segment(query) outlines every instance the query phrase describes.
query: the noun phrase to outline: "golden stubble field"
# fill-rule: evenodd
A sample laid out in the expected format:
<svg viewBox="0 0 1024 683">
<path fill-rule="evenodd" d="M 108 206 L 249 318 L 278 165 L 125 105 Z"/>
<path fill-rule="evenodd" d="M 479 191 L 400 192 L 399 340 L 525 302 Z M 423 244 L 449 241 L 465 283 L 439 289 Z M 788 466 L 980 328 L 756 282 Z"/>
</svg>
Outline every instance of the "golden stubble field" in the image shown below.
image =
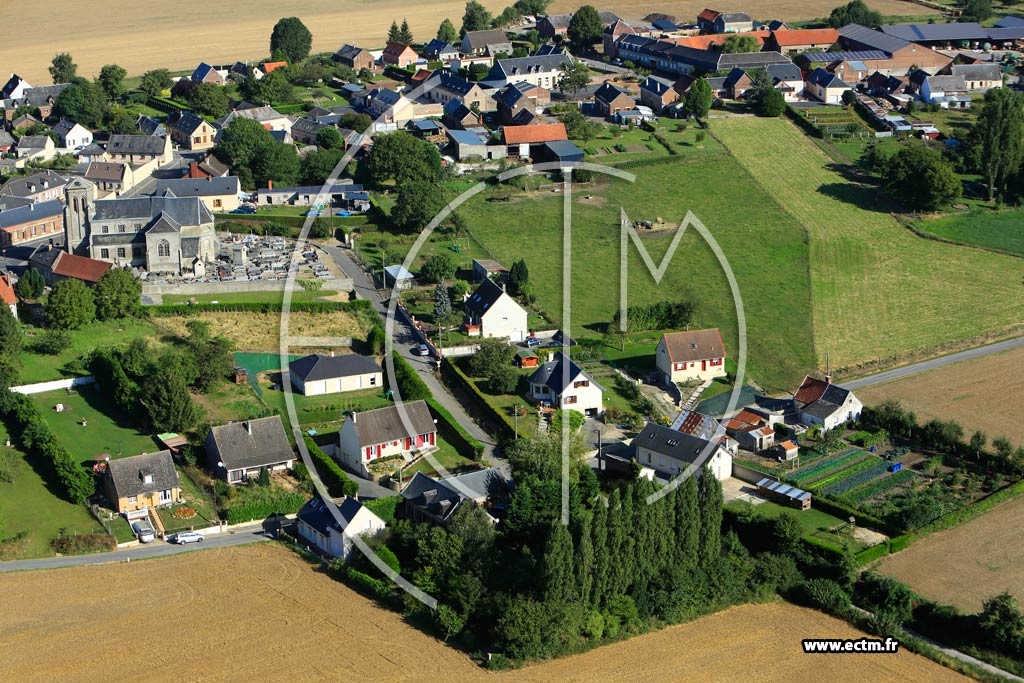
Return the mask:
<svg viewBox="0 0 1024 683">
<path fill-rule="evenodd" d="M 989 355 L 979 359 L 961 362 L 857 391 L 857 395 L 867 404 L 877 404 L 889 399 L 896 399 L 916 413 L 921 422 L 935 417 L 958 420 L 969 435 L 977 428 L 986 433 L 990 440 L 999 436 L 1006 436 L 1017 446 L 1024 446 L 1024 423 L 1020 419 L 1024 404 L 1024 346 L 1010 351 Z"/>
<path fill-rule="evenodd" d="M 233 342 L 237 351 L 266 351 L 277 352 L 280 348 L 281 313 L 227 312 L 207 312 L 200 313 L 197 318 L 208 323 L 212 335 L 224 337 Z M 328 313 L 291 312 L 289 316 L 289 334 L 295 336 L 320 337 L 324 336 L 364 338 L 369 330 L 367 325 L 346 311 L 333 311 Z M 155 326 L 161 334 L 186 337 L 188 317 L 153 318 Z"/>
<path fill-rule="evenodd" d="M 1021 527 L 1024 522 L 1024 499 L 1019 498 L 1001 504 L 980 517 L 962 526 L 937 533 L 916 542 L 907 549 L 882 559 L 880 571 L 909 585 L 915 592 L 941 603 L 954 605 L 968 612 L 976 612 L 981 609 L 985 599 L 1005 591 L 1014 595 L 1018 601 L 1024 600 L 1024 546 L 1021 542 Z"/>
<path fill-rule="evenodd" d="M 55 52 L 71 51 L 82 75 L 94 76 L 103 64 L 118 63 L 135 75 L 152 68 L 191 69 L 201 61 L 220 64 L 236 60 L 255 60 L 268 57 L 270 31 L 280 17 L 299 16 L 314 34 L 314 51 L 333 51 L 348 41 L 370 47 L 382 47 L 391 20 L 407 18 L 417 40 L 433 37 L 441 20 L 449 16 L 458 29 L 464 9 L 465 0 L 259 0 L 222 0 L 214 4 L 201 0 L 179 0 L 173 3 L 139 2 L 128 0 L 92 0 L 84 3 L 58 0 L 41 5 L 33 0 L 3 0 L 0 4 L 0 23 L 5 29 L 0 45 L 0 78 L 16 71 L 35 85 L 50 83 L 47 68 Z M 729 9 L 746 11 L 757 19 L 801 19 L 825 16 L 836 3 L 831 0 L 746 0 Z M 704 8 L 703 0 L 667 0 L 663 2 L 621 0 L 609 4 L 593 3 L 600 8 L 611 10 L 625 18 L 641 18 L 654 10 L 691 20 Z M 901 0 L 868 0 L 869 5 L 888 14 L 926 14 L 927 8 Z M 551 12 L 568 12 L 584 3 L 575 0 L 555 0 Z M 480 0 L 496 14 L 512 0 Z"/>
<path fill-rule="evenodd" d="M 484 672 L 467 657 L 406 624 L 399 615 L 386 610 L 319 573 L 290 551 L 274 544 L 264 543 L 125 564 L 0 575 L 4 607 L 0 612 L 0 652 L 4 652 L 4 679 L 24 683 L 63 681 L 84 683 L 131 680 L 137 683 L 187 682 L 220 683 L 243 681 L 302 683 L 334 681 L 381 683 L 436 680 L 540 683 L 550 681 L 595 683 L 705 681 L 771 681 L 824 680 L 834 683 L 873 681 L 936 682 L 969 680 L 921 657 L 905 652 L 894 655 L 803 655 L 801 637 L 859 637 L 855 628 L 820 613 L 784 604 L 737 607 L 702 620 L 560 660 L 501 674 Z"/>
</svg>

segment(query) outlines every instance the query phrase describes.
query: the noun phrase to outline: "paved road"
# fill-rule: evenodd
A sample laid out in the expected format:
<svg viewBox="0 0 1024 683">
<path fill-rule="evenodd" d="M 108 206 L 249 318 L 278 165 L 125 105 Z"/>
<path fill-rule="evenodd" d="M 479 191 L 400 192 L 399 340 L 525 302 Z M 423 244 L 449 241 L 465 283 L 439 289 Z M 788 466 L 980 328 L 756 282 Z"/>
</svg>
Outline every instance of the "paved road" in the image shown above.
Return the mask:
<svg viewBox="0 0 1024 683">
<path fill-rule="evenodd" d="M 165 179 L 180 179 L 187 170 L 191 159 L 189 155 L 184 155 L 175 149 L 172 161 L 159 169 L 150 176 L 141 181 L 129 190 L 123 193 L 121 197 L 139 197 L 154 194 L 156 190 L 158 180 Z"/>
<path fill-rule="evenodd" d="M 431 358 L 424 358 L 414 354 L 412 349 L 418 342 L 418 338 L 411 328 L 403 322 L 402 317 L 396 316 L 394 322 L 394 347 L 402 357 L 406 359 L 427 385 L 435 399 L 450 412 L 458 423 L 472 436 L 484 445 L 484 459 L 489 465 L 500 468 L 506 476 L 510 474 L 507 461 L 496 456 L 494 440 L 475 423 L 464 410 L 461 405 L 440 381 L 435 372 L 435 361 Z M 388 313 L 388 302 L 382 298 L 367 273 L 353 260 L 350 250 L 342 247 L 328 245 L 323 247 L 347 276 L 352 279 L 357 298 L 370 300 L 379 314 L 386 320 Z"/>
<path fill-rule="evenodd" d="M 1024 346 L 1024 336 L 1020 337 L 916 363 L 906 366 L 840 383 L 847 389 L 854 390 L 889 381 L 963 361 L 976 359 L 993 353 L 997 353 Z"/>
<path fill-rule="evenodd" d="M 162 541 L 155 542 L 126 549 L 94 554 L 0 562 L 0 573 L 8 572 L 115 563 L 160 557 L 213 548 L 221 548 L 271 540 L 277 528 L 275 524 L 265 527 L 260 524 L 249 526 L 229 532 L 207 536 L 203 542 L 184 545 L 180 546 Z"/>
</svg>

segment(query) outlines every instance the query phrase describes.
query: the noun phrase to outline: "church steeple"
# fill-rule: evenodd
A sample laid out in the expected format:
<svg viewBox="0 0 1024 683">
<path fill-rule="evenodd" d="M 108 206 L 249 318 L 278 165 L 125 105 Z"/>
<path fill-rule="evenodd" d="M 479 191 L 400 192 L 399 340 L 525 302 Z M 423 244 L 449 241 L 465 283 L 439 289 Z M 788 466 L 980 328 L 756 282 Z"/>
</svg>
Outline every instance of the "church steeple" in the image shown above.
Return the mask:
<svg viewBox="0 0 1024 683">
<path fill-rule="evenodd" d="M 64 219 L 65 251 L 78 255 L 89 256 L 89 220 L 92 206 L 96 199 L 96 185 L 83 178 L 76 178 L 65 184 L 65 215 Z"/>
</svg>

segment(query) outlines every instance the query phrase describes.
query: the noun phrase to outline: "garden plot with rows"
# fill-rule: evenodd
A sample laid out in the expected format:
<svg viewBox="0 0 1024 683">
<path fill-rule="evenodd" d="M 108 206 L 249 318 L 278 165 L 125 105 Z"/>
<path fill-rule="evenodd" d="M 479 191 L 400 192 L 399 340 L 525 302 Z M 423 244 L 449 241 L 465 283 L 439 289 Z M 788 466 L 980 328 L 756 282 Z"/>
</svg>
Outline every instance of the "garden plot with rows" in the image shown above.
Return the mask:
<svg viewBox="0 0 1024 683">
<path fill-rule="evenodd" d="M 911 486 L 916 475 L 909 470 L 901 469 L 895 472 L 890 472 L 893 462 L 858 448 L 849 448 L 833 454 L 795 471 L 789 478 L 799 486 L 814 493 L 837 497 L 853 504 L 861 504 L 886 493 L 899 486 Z"/>
</svg>

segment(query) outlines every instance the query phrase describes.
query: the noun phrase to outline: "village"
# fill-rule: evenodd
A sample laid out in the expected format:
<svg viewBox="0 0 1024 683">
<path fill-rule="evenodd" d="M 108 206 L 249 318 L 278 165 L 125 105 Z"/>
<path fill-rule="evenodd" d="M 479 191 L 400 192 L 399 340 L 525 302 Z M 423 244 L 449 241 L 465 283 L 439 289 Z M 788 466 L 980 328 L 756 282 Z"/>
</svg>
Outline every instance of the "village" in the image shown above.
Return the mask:
<svg viewBox="0 0 1024 683">
<path fill-rule="evenodd" d="M 114 62 L 86 78 L 66 51 L 54 55 L 49 85 L 11 73 L 0 89 L 0 461 L 0 571 L 146 559 L 271 539 L 492 669 L 552 658 L 747 603 L 779 599 L 821 611 L 981 681 L 1024 676 L 1024 575 L 1001 573 L 968 608 L 951 588 L 933 589 L 907 554 L 1018 500 L 1024 474 L 1024 435 L 1006 411 L 1019 408 L 1024 197 L 1024 17 L 997 14 L 981 0 L 893 19 L 855 0 L 814 21 L 747 15 L 740 6 L 623 18 L 603 6 L 550 15 L 546 0 L 521 0 L 497 16 L 475 1 L 426 37 L 396 16 L 384 45 L 339 43 L 335 52 L 311 53 L 313 23 L 284 17 L 273 27 L 267 59 L 210 64 L 197 44 L 195 68 L 130 74 Z M 941 378 L 984 362 L 1000 362 L 991 393 Z M 943 400 L 900 386 L 931 377 Z"/>
</svg>

